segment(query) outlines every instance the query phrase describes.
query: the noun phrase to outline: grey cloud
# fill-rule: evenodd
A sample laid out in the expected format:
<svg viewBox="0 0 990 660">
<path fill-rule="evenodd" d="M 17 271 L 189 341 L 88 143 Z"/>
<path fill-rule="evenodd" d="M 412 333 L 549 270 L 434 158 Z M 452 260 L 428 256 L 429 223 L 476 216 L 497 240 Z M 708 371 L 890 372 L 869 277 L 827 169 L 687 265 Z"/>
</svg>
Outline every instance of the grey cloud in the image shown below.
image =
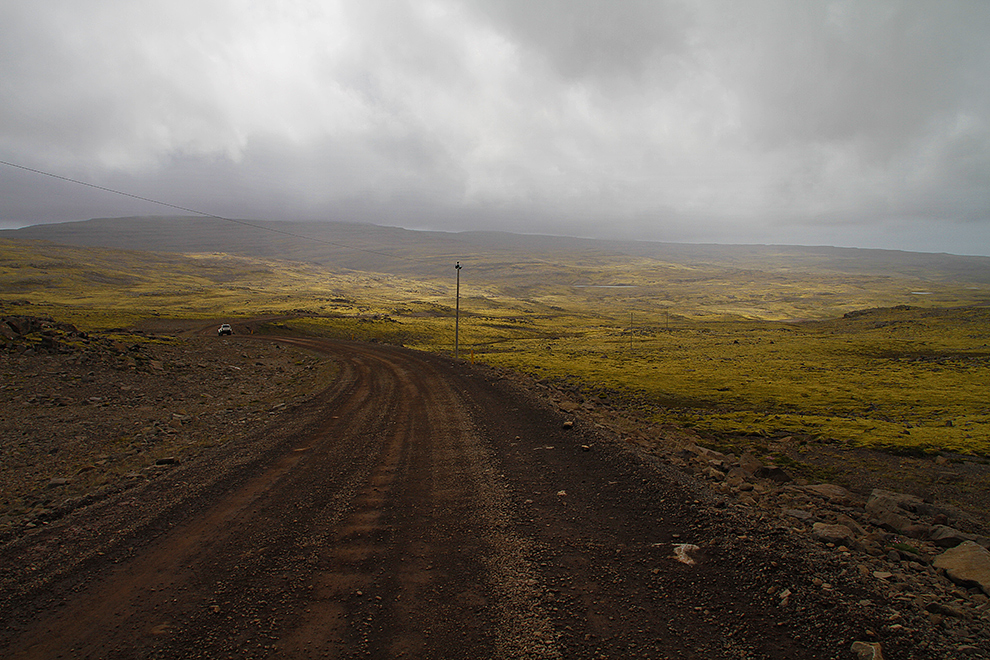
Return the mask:
<svg viewBox="0 0 990 660">
<path fill-rule="evenodd" d="M 932 121 L 953 121 L 960 115 L 988 116 L 987 87 L 978 82 L 990 67 L 990 45 L 985 37 L 990 27 L 990 4 L 969 2 L 879 2 L 805 3 L 775 2 L 764 4 L 766 11 L 752 12 L 750 3 L 736 3 L 731 14 L 722 17 L 726 29 L 707 33 L 719 42 L 705 44 L 719 56 L 726 84 L 735 90 L 744 103 L 744 122 L 758 138 L 777 144 L 793 140 L 806 141 L 865 140 L 882 158 L 908 146 L 912 140 L 932 129 Z"/>
<path fill-rule="evenodd" d="M 952 237 L 952 250 L 972 249 L 959 232 L 981 233 L 990 221 L 990 88 L 985 82 L 990 66 L 990 5 L 979 2 L 846 1 L 799 3 L 780 0 L 454 1 L 240 3 L 234 0 L 192 1 L 56 0 L 0 6 L 0 158 L 214 213 L 253 217 L 333 217 L 452 229 L 474 227 L 680 240 L 818 240 L 846 236 L 873 241 L 889 232 L 892 247 L 914 236 Z M 0 170 L 0 220 L 73 219 L 71 192 L 33 195 L 28 178 Z M 77 191 L 78 215 L 153 213 L 137 202 L 107 199 L 104 212 L 92 191 Z"/>
<path fill-rule="evenodd" d="M 479 0 L 474 4 L 481 14 L 494 21 L 532 54 L 546 59 L 552 69 L 567 79 L 591 77 L 601 80 L 617 76 L 638 80 L 648 71 L 656 67 L 664 57 L 683 53 L 687 46 L 685 39 L 691 20 L 691 9 L 686 3 L 663 0 L 630 0 L 623 2 L 602 2 L 594 0 L 549 0 L 542 2 L 528 2 L 524 0 Z"/>
</svg>

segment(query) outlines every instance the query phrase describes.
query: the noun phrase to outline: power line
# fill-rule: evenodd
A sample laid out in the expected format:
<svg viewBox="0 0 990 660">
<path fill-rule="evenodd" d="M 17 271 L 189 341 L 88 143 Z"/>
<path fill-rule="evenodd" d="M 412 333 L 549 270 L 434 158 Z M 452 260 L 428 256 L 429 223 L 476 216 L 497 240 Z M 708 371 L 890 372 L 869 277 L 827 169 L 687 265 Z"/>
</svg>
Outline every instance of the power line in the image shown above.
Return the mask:
<svg viewBox="0 0 990 660">
<path fill-rule="evenodd" d="M 179 210 L 209 218 L 216 219 L 270 232 L 333 246 L 400 260 L 427 263 L 425 259 L 414 259 L 397 255 L 356 247 L 299 234 L 289 231 L 226 217 L 126 192 L 103 186 L 82 181 L 45 171 L 6 161 L 0 159 L 0 164 L 33 173 L 106 192 Z M 458 260 L 456 267 L 457 271 L 455 329 L 455 346 L 454 353 L 456 360 L 458 353 L 459 326 L 460 274 L 461 265 Z"/>
<path fill-rule="evenodd" d="M 358 251 L 379 256 L 408 261 L 425 261 L 353 246 L 304 235 L 289 231 L 222 216 L 158 200 L 71 178 L 7 161 L 0 160 L 0 164 L 6 165 L 14 168 L 102 191 L 191 213 L 205 217 L 216 219 L 270 232 L 315 242 L 336 247 Z"/>
</svg>

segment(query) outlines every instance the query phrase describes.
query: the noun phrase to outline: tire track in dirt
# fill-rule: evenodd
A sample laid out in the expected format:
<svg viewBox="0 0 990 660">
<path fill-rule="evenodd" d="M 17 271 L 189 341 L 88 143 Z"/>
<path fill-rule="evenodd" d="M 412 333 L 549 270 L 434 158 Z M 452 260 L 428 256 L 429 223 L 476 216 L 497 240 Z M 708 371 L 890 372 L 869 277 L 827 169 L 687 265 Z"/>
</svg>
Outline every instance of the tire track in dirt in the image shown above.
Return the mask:
<svg viewBox="0 0 990 660">
<path fill-rule="evenodd" d="M 492 541 L 493 524 L 506 525 L 491 509 L 493 485 L 483 481 L 490 472 L 460 397 L 433 366 L 409 354 L 308 340 L 286 340 L 296 346 L 331 353 L 342 365 L 340 382 L 322 398 L 325 410 L 272 464 L 211 507 L 152 542 L 19 636 L 6 652 L 8 658 L 107 657 L 476 657 L 478 653 L 520 658 L 510 640 L 526 637 L 519 611 L 537 621 L 538 611 L 510 606 L 516 599 L 533 600 L 532 578 L 520 578 L 521 554 Z M 505 635 L 502 621 L 487 614 L 492 607 L 514 622 L 515 635 Z"/>
<path fill-rule="evenodd" d="M 286 644 L 312 643 L 312 634 L 325 628 L 327 620 L 337 621 L 338 637 L 347 640 L 339 650 L 342 655 L 349 649 L 376 657 L 475 657 L 486 648 L 497 657 L 542 657 L 542 653 L 524 655 L 521 648 L 532 650 L 534 629 L 551 627 L 533 608 L 518 607 L 519 600 L 536 601 L 532 577 L 520 578 L 521 554 L 504 541 L 506 523 L 493 508 L 498 502 L 486 456 L 474 434 L 463 402 L 431 364 L 410 356 L 401 367 L 389 358 L 402 399 L 418 404 L 396 420 L 383 453 L 366 486 L 357 493 L 349 513 L 336 529 L 334 537 L 322 546 L 316 578 L 321 605 L 310 609 L 308 621 Z M 493 619 L 488 613 L 494 609 L 503 614 Z"/>
<path fill-rule="evenodd" d="M 774 552 L 751 543 L 729 513 L 701 504 L 698 493 L 672 473 L 579 424 L 565 430 L 560 414 L 500 379 L 442 358 L 384 346 L 301 338 L 279 338 L 282 342 L 318 352 L 337 362 L 339 377 L 328 389 L 300 408 L 285 438 L 258 436 L 259 455 L 236 454 L 236 460 L 190 467 L 182 479 L 201 478 L 184 501 L 179 480 L 156 492 L 169 498 L 171 515 L 149 516 L 145 530 L 135 529 L 128 553 L 108 541 L 104 565 L 87 564 L 89 574 L 60 581 L 36 620 L 27 610 L 0 640 L 0 656 L 7 658 L 527 658 L 825 658 L 876 621 L 853 621 L 833 592 L 818 596 L 802 586 L 808 577 L 797 558 L 778 563 L 790 551 L 785 538 Z M 673 560 L 672 544 L 696 542 L 707 549 L 696 566 Z M 794 585 L 797 607 L 786 608 L 767 597 L 767 585 Z M 815 607 L 835 608 L 832 616 L 815 617 Z M 156 519 L 176 523 L 164 529 Z"/>
<path fill-rule="evenodd" d="M 473 410 L 478 435 L 486 440 L 515 534 L 523 540 L 525 562 L 535 573 L 538 606 L 553 626 L 555 651 L 568 658 L 681 658 L 687 660 L 721 658 L 836 658 L 846 652 L 849 639 L 863 639 L 886 624 L 865 618 L 855 604 L 863 595 L 851 584 L 847 589 L 837 573 L 831 591 L 815 587 L 812 579 L 841 566 L 814 565 L 788 532 L 753 528 L 754 520 L 737 516 L 681 474 L 613 439 L 606 439 L 598 429 L 550 407 L 506 379 L 462 376 Z M 674 546 L 693 543 L 703 548 L 690 566 L 675 559 Z M 785 590 L 794 592 L 790 606 L 771 594 Z M 485 406 L 488 401 L 504 401 L 508 408 L 496 411 Z"/>
<path fill-rule="evenodd" d="M 144 552 L 114 570 L 86 596 L 75 600 L 23 642 L 25 648 L 6 657 L 54 657 L 68 649 L 85 657 L 126 657 L 129 653 L 172 636 L 178 640 L 204 628 L 197 615 L 222 612 L 219 595 L 227 593 L 226 584 L 236 584 L 238 570 L 256 576 L 263 572 L 253 565 L 271 548 L 293 541 L 301 530 L 329 524 L 341 515 L 349 494 L 365 479 L 374 457 L 373 445 L 369 447 L 366 439 L 375 437 L 372 400 L 382 398 L 380 383 L 368 377 L 367 367 L 355 361 L 344 370 L 340 381 L 328 394 L 339 403 L 341 414 L 317 418 L 274 464 L 246 482 L 200 516 L 175 529 Z M 321 442 L 330 436 L 344 440 L 333 445 L 334 460 L 319 466 L 321 477 L 335 485 L 335 491 L 325 503 L 306 496 L 312 462 L 321 460 Z M 221 639 L 230 632 L 227 616 L 221 626 L 207 634 L 207 639 Z M 114 622 L 110 631 L 104 624 L 109 620 Z M 289 507 L 283 506 L 286 497 L 292 499 Z"/>
</svg>

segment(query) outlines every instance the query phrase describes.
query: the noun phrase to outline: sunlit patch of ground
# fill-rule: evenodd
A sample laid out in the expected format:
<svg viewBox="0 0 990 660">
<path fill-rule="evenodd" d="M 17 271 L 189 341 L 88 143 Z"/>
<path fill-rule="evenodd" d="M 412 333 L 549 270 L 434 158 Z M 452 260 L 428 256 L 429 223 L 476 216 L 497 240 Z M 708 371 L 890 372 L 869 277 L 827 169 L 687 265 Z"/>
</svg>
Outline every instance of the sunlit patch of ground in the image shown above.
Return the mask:
<svg viewBox="0 0 990 660">
<path fill-rule="evenodd" d="M 563 379 L 589 392 L 606 392 L 658 420 L 725 437 L 777 438 L 792 436 L 806 443 L 826 442 L 918 453 L 941 451 L 990 455 L 990 408 L 984 392 L 990 379 L 990 311 L 975 305 L 988 297 L 986 285 L 929 278 L 925 280 L 822 272 L 805 273 L 672 265 L 665 267 L 644 260 L 592 265 L 571 260 L 513 270 L 502 279 L 467 262 L 463 273 L 458 340 L 461 358 L 513 368 L 542 378 Z M 236 319 L 263 316 L 280 317 L 264 329 L 403 345 L 426 351 L 453 352 L 455 341 L 454 279 L 417 279 L 218 254 L 186 255 L 75 248 L 35 242 L 0 241 L 0 305 L 4 314 L 52 315 L 88 330 L 128 327 L 150 318 Z"/>
</svg>

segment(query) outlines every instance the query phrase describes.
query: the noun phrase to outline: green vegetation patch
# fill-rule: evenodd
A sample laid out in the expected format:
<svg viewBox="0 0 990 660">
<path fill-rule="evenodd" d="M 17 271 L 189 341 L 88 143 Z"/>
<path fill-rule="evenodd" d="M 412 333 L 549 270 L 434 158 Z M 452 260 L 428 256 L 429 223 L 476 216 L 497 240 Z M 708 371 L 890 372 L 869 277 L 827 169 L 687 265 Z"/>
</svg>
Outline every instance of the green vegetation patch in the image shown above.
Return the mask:
<svg viewBox="0 0 990 660">
<path fill-rule="evenodd" d="M 580 330 L 573 321 L 555 324 L 558 337 L 551 339 L 550 322 L 540 324 L 546 334 L 541 339 L 503 341 L 495 350 L 480 351 L 485 361 L 526 371 L 538 376 L 564 376 L 590 390 L 613 390 L 652 406 L 656 420 L 682 424 L 711 434 L 774 437 L 799 436 L 854 446 L 923 452 L 945 451 L 990 455 L 990 406 L 979 383 L 990 382 L 990 360 L 985 355 L 982 332 L 990 325 L 990 309 L 964 309 L 933 315 L 930 310 L 896 310 L 902 323 L 895 327 L 860 323 L 860 318 L 822 323 L 783 323 L 743 320 L 699 321 L 679 320 L 675 330 L 646 332 L 629 327 L 587 324 Z"/>
<path fill-rule="evenodd" d="M 990 310 L 972 303 L 987 296 L 986 285 L 819 271 L 814 274 L 777 270 L 660 263 L 654 259 L 576 256 L 569 262 L 486 265 L 481 257 L 463 259 L 459 328 L 460 356 L 605 393 L 661 422 L 687 425 L 714 438 L 792 439 L 919 454 L 944 451 L 990 456 L 990 407 L 985 398 L 990 377 Z M 133 327 L 148 318 L 275 318 L 263 330 L 386 343 L 451 354 L 455 343 L 454 277 L 418 279 L 221 254 L 161 254 L 69 247 L 29 241 L 0 241 L 0 309 L 6 314 L 52 316 L 88 331 Z"/>
</svg>

